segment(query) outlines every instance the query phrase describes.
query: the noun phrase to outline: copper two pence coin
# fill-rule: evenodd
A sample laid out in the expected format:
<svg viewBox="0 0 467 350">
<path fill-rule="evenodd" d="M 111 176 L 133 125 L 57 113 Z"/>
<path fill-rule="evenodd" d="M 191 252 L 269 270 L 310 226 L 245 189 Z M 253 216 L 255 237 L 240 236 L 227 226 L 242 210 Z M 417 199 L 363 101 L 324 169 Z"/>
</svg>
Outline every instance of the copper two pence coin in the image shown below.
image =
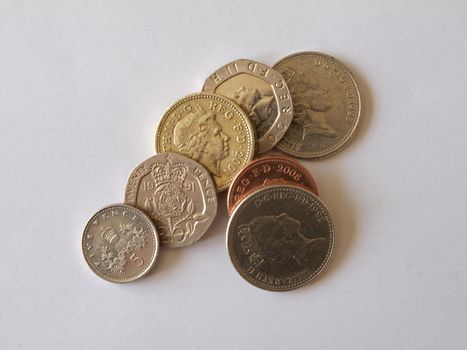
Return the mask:
<svg viewBox="0 0 467 350">
<path fill-rule="evenodd" d="M 228 193 L 227 200 L 227 208 L 230 215 L 236 206 L 249 194 L 260 188 L 270 185 L 287 184 L 302 186 L 310 190 L 316 195 L 318 195 L 317 185 L 310 173 L 298 162 L 290 158 L 281 156 L 269 156 L 254 160 L 241 170 L 234 179 Z"/>
</svg>

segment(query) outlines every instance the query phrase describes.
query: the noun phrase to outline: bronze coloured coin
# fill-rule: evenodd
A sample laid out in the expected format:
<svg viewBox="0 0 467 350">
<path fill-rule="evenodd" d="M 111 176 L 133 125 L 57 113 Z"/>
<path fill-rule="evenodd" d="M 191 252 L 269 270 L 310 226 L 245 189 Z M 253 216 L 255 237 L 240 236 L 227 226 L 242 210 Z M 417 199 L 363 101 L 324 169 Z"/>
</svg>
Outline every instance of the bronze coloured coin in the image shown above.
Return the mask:
<svg viewBox="0 0 467 350">
<path fill-rule="evenodd" d="M 208 93 L 196 93 L 181 99 L 171 106 L 164 114 L 157 128 L 155 144 L 157 152 L 172 152 L 182 154 L 200 163 L 212 174 L 217 192 L 227 189 L 237 172 L 249 162 L 254 155 L 255 136 L 253 128 L 247 116 L 235 103 L 220 95 Z"/>
<path fill-rule="evenodd" d="M 230 215 L 238 203 L 250 193 L 264 186 L 280 183 L 289 183 L 303 186 L 311 190 L 314 194 L 318 195 L 317 185 L 310 173 L 300 163 L 293 159 L 281 156 L 270 156 L 257 159 L 252 161 L 237 174 L 232 183 L 229 189 L 227 199 L 227 208 Z"/>
<path fill-rule="evenodd" d="M 154 265 L 159 249 L 159 240 L 156 229 L 150 219 L 138 209 L 122 204 L 116 204 L 105 207 L 92 216 L 85 227 L 82 238 L 82 248 L 85 259 L 92 271 L 102 278 L 108 281 L 121 283 L 133 281 L 147 274 Z"/>
<path fill-rule="evenodd" d="M 217 199 L 216 190 L 210 174 L 203 166 L 191 159 L 179 154 L 171 153 L 161 153 L 150 158 L 137 166 L 130 175 L 127 184 L 125 194 L 125 203 L 138 208 L 146 213 L 153 221 L 156 227 L 163 245 L 170 247 L 180 247 L 189 245 L 197 241 L 209 228 L 217 213 Z"/>
<path fill-rule="evenodd" d="M 272 291 L 284 291 L 298 288 L 308 283 L 320 273 L 328 262 L 332 251 L 334 239 L 333 226 L 329 212 L 319 199 L 312 193 L 300 187 L 288 185 L 281 185 L 262 188 L 251 194 L 238 205 L 229 221 L 226 241 L 228 253 L 235 268 L 243 278 L 257 287 Z"/>
<path fill-rule="evenodd" d="M 299 158 L 319 158 L 331 155 L 349 143 L 357 129 L 361 118 L 361 100 L 357 84 L 351 72 L 341 62 L 330 56 L 316 52 L 302 52 L 285 57 L 273 66 L 284 76 L 291 93 L 294 109 L 294 116 L 291 124 L 284 136 L 276 147 L 283 152 Z"/>
<path fill-rule="evenodd" d="M 273 148 L 282 137 L 291 123 L 293 115 L 292 100 L 285 81 L 280 73 L 266 65 L 255 61 L 246 59 L 239 59 L 223 66 L 210 75 L 204 83 L 203 91 L 216 93 L 227 97 L 240 106 L 250 119 L 256 132 L 256 153 L 263 153 Z"/>
</svg>

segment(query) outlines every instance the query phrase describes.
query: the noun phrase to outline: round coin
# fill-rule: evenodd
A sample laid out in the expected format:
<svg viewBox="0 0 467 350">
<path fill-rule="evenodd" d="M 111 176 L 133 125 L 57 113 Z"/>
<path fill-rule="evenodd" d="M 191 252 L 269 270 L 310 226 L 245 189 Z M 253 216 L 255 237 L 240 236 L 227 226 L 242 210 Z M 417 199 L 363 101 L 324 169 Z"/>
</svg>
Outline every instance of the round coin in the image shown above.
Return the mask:
<svg viewBox="0 0 467 350">
<path fill-rule="evenodd" d="M 92 216 L 85 227 L 82 238 L 82 248 L 85 259 L 91 269 L 100 277 L 111 282 L 123 283 L 135 280 L 147 274 L 154 265 L 159 248 L 159 240 L 156 229 L 150 219 L 138 209 L 122 204 L 116 204 L 105 207 Z"/>
<path fill-rule="evenodd" d="M 292 121 L 293 111 L 291 97 L 286 83 L 280 73 L 264 64 L 249 59 L 240 59 L 227 64 L 211 74 L 204 83 L 203 91 L 216 93 L 227 97 L 240 106 L 250 119 L 256 132 L 256 153 L 262 153 L 271 149 L 277 144 L 284 134 Z"/>
<path fill-rule="evenodd" d="M 227 189 L 237 172 L 247 164 L 253 158 L 255 140 L 254 131 L 248 118 L 242 110 L 234 103 L 221 95 L 206 93 L 196 93 L 181 99 L 171 106 L 163 115 L 156 132 L 156 152 L 173 152 L 185 155 L 203 165 L 212 174 L 217 192 Z"/>
<path fill-rule="evenodd" d="M 127 184 L 125 194 L 125 203 L 138 208 L 145 212 L 153 221 L 159 234 L 162 244 L 171 247 L 180 247 L 189 245 L 197 241 L 206 232 L 216 216 L 217 210 L 217 197 L 215 187 L 210 174 L 202 165 L 182 155 L 173 153 L 162 153 L 148 159 L 136 167 L 130 175 Z"/>
<path fill-rule="evenodd" d="M 262 188 L 253 193 L 243 200 L 235 210 L 229 221 L 226 240 L 228 253 L 233 264 L 242 277 L 255 286 L 272 291 L 283 291 L 298 288 L 308 283 L 321 272 L 328 261 L 332 251 L 334 239 L 333 226 L 329 212 L 319 199 L 312 193 L 300 187 L 289 185 L 279 185 Z"/>
<path fill-rule="evenodd" d="M 294 116 L 291 124 L 287 131 L 276 147 L 283 152 L 296 157 L 305 158 L 321 158 L 332 154 L 348 144 L 356 131 L 359 124 L 361 112 L 361 103 L 360 94 L 355 80 L 351 73 L 341 62 L 330 56 L 316 52 L 302 52 L 285 57 L 273 66 L 283 75 L 291 92 L 294 109 Z"/>
<path fill-rule="evenodd" d="M 228 213 L 231 214 L 240 201 L 249 194 L 261 187 L 278 183 L 289 183 L 303 186 L 311 190 L 314 194 L 318 195 L 317 185 L 310 173 L 298 162 L 290 158 L 279 156 L 270 156 L 257 159 L 251 162 L 236 175 L 229 189 L 227 197 L 227 205 Z"/>
</svg>

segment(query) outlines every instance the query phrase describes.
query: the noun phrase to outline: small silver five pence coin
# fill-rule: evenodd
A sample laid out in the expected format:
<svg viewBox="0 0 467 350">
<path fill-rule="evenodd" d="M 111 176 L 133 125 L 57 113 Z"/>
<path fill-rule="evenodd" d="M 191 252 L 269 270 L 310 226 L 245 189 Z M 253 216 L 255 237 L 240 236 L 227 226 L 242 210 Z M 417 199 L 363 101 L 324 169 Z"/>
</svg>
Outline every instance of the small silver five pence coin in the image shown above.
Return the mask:
<svg viewBox="0 0 467 350">
<path fill-rule="evenodd" d="M 138 209 L 122 204 L 116 204 L 105 207 L 93 215 L 86 225 L 82 237 L 82 248 L 85 259 L 92 271 L 107 281 L 121 283 L 130 282 L 143 276 L 149 272 L 155 263 L 159 248 L 159 240 L 155 226 L 147 216 Z"/>
</svg>

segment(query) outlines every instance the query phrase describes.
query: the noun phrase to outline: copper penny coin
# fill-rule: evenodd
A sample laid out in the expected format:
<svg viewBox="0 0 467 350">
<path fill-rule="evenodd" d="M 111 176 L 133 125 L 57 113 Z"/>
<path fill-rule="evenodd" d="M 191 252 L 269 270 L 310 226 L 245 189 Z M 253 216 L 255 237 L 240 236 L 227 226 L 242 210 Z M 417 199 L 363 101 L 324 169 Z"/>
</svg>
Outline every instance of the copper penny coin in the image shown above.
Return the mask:
<svg viewBox="0 0 467 350">
<path fill-rule="evenodd" d="M 269 156 L 257 159 L 251 162 L 238 173 L 234 179 L 228 193 L 227 200 L 227 205 L 228 213 L 231 214 L 236 206 L 249 194 L 262 187 L 279 184 L 289 184 L 302 186 L 310 190 L 316 195 L 318 195 L 317 185 L 310 173 L 300 163 L 293 159 L 281 156 Z"/>
</svg>

